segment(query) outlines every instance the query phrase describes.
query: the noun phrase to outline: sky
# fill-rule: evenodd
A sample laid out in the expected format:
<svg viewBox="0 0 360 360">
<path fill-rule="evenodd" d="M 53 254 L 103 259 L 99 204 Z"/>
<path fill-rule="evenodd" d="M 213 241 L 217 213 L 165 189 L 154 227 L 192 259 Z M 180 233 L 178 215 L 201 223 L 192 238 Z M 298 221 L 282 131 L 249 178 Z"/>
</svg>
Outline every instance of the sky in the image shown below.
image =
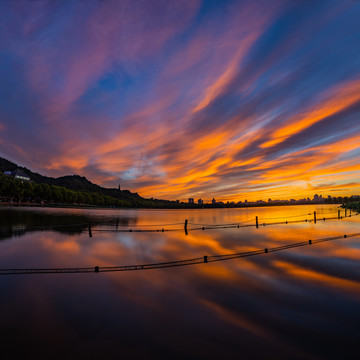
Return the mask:
<svg viewBox="0 0 360 360">
<path fill-rule="evenodd" d="M 0 156 L 47 176 L 81 175 L 102 186 L 128 189 L 144 197 L 186 201 L 190 197 L 206 200 L 233 201 L 302 198 L 315 195 L 346 196 L 360 192 L 360 0 L 238 0 L 234 1 L 190 0 L 1 0 L 0 5 Z"/>
</svg>

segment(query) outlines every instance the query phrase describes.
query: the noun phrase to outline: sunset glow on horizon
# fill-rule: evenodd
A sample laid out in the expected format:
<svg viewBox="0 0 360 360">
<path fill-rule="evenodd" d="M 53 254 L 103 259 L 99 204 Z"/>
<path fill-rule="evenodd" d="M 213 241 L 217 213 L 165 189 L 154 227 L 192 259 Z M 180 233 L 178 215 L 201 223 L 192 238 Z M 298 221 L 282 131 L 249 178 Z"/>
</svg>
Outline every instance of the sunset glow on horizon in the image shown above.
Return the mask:
<svg viewBox="0 0 360 360">
<path fill-rule="evenodd" d="M 54 177 L 77 174 L 105 187 L 128 189 L 144 197 L 185 201 L 189 198 L 224 201 L 312 198 L 316 194 L 339 196 L 360 195 L 360 64 L 359 29 L 360 2 L 351 0 L 307 1 L 274 0 L 234 1 L 167 0 L 9 1 L 0 1 L 0 156 L 41 174 Z"/>
</svg>

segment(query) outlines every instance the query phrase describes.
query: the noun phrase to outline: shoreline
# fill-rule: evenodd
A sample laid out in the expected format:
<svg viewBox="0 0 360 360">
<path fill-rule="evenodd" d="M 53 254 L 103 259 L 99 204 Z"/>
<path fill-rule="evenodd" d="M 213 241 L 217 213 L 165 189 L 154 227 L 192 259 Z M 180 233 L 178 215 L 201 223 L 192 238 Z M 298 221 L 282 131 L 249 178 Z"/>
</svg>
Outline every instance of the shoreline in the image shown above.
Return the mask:
<svg viewBox="0 0 360 360">
<path fill-rule="evenodd" d="M 212 204 L 206 204 L 202 205 L 194 206 L 165 207 L 118 207 L 112 206 L 108 207 L 92 205 L 85 205 L 63 204 L 52 204 L 30 203 L 1 202 L 0 202 L 0 208 L 4 207 L 12 207 L 16 208 L 21 207 L 45 208 L 82 209 L 91 209 L 114 210 L 181 210 L 190 210 L 213 209 L 232 209 L 237 208 L 242 209 L 253 208 L 272 207 L 293 206 L 316 205 L 331 205 L 343 208 L 349 208 L 347 204 L 343 204 L 337 203 L 338 204 L 318 203 L 296 203 L 274 204 L 257 204 L 241 206 L 231 205 L 221 205 L 217 206 Z"/>
</svg>

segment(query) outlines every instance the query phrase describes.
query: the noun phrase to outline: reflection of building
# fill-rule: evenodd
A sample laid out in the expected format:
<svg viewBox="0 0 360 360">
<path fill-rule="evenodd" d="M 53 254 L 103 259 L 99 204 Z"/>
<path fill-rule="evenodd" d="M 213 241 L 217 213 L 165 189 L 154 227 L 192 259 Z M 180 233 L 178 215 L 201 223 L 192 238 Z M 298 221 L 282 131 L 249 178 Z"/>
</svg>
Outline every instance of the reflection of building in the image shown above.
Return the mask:
<svg viewBox="0 0 360 360">
<path fill-rule="evenodd" d="M 193 198 L 189 198 L 188 200 L 189 204 L 193 204 L 194 203 L 194 199 Z"/>
<path fill-rule="evenodd" d="M 4 174 L 10 176 L 12 176 L 17 179 L 25 181 L 30 181 L 30 177 L 26 174 L 20 170 L 18 168 L 17 170 L 11 171 L 4 171 Z"/>
</svg>

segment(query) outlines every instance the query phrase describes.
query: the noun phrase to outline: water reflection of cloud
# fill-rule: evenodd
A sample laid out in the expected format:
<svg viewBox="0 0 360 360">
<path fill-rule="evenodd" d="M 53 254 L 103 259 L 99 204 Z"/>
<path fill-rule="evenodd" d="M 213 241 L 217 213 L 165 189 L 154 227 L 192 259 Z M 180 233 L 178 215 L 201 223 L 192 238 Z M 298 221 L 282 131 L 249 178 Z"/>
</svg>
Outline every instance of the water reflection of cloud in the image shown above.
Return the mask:
<svg viewBox="0 0 360 360">
<path fill-rule="evenodd" d="M 330 275 L 322 272 L 316 271 L 310 268 L 300 267 L 291 263 L 284 262 L 280 261 L 275 261 L 274 265 L 285 272 L 298 281 L 306 282 L 308 286 L 321 286 L 322 289 L 330 288 L 333 290 L 335 289 L 347 292 L 353 295 L 357 294 L 360 297 L 360 281 L 351 280 L 335 276 Z"/>
<path fill-rule="evenodd" d="M 68 354 L 66 345 L 78 344 L 71 354 L 107 354 L 111 352 L 129 357 L 145 357 L 155 353 L 167 355 L 177 352 L 180 358 L 246 358 L 269 359 L 296 358 L 300 359 L 341 358 L 338 353 L 347 354 L 358 346 L 354 336 L 358 331 L 359 318 L 357 310 L 360 299 L 360 280 L 358 272 L 358 242 L 356 238 L 347 239 L 221 262 L 174 268 L 108 273 L 33 275 L 0 278 L 7 295 L 0 302 L 2 324 L 14 324 L 14 318 L 22 317 L 19 328 L 26 330 L 26 336 L 40 338 L 53 350 L 56 346 Z M 1 242 L 1 266 L 18 267 L 48 267 L 140 264 L 184 259 L 213 254 L 239 252 L 284 244 L 332 235 L 358 231 L 358 222 L 352 221 L 337 221 L 314 224 L 305 223 L 256 228 L 238 228 L 191 232 L 186 236 L 184 232 L 126 233 L 94 233 L 91 239 L 87 233 L 72 235 L 56 232 L 30 232 L 19 238 Z M 234 215 L 244 221 L 256 213 L 264 218 L 303 214 L 305 208 L 287 207 L 279 209 L 254 209 L 226 211 L 192 212 L 193 221 L 212 222 L 229 222 Z M 174 222 L 174 212 L 139 212 L 139 223 Z M 181 213 L 175 216 L 189 218 L 189 213 Z M 319 207 L 326 212 L 332 207 Z M 20 343 L 26 338 L 20 333 Z M 347 347 L 336 352 L 337 347 Z M 33 343 L 41 345 L 35 338 Z"/>
</svg>

